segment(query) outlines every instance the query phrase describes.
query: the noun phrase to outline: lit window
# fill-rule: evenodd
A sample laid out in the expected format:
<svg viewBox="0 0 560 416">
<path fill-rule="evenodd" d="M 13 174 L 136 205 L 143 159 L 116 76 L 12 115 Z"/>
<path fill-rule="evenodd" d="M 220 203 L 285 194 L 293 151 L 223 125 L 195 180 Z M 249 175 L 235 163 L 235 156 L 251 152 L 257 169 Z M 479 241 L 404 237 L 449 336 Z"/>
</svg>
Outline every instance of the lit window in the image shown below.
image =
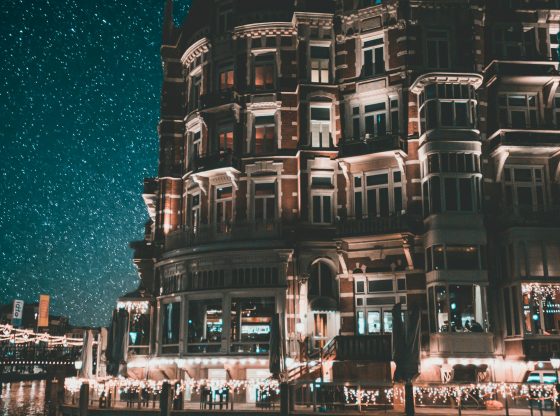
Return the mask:
<svg viewBox="0 0 560 416">
<path fill-rule="evenodd" d="M 364 42 L 362 47 L 363 55 L 363 59 L 362 76 L 369 76 L 381 74 L 385 72 L 384 50 L 383 39 L 381 38 L 378 38 L 370 40 Z"/>
<path fill-rule="evenodd" d="M 519 214 L 542 211 L 545 207 L 544 176 L 544 171 L 542 167 L 505 166 L 503 173 L 503 182 L 505 199 L 504 202 L 506 208 L 510 209 Z"/>
<path fill-rule="evenodd" d="M 447 31 L 439 30 L 427 30 L 426 39 L 427 66 L 431 68 L 446 69 L 450 67 L 449 56 L 449 36 Z"/>
<path fill-rule="evenodd" d="M 190 213 L 189 224 L 193 233 L 193 234 L 197 234 L 199 230 L 200 224 L 200 208 L 201 210 L 200 201 L 200 194 L 195 194 L 190 197 Z"/>
<path fill-rule="evenodd" d="M 275 120 L 274 116 L 259 116 L 255 118 L 255 153 L 259 155 L 260 154 L 271 154 L 274 150 L 275 128 Z"/>
<path fill-rule="evenodd" d="M 537 95 L 513 94 L 501 94 L 498 99 L 499 103 L 499 115 L 501 127 L 508 128 L 517 128 L 521 129 L 526 128 L 535 128 L 538 126 L 537 105 Z"/>
<path fill-rule="evenodd" d="M 311 46 L 311 82 L 316 83 L 329 83 L 330 61 L 330 48 L 325 46 Z"/>
<path fill-rule="evenodd" d="M 223 325 L 222 312 L 222 303 L 221 299 L 216 299 L 206 300 L 189 300 L 187 335 L 187 352 L 192 353 L 215 353 L 220 351 Z"/>
<path fill-rule="evenodd" d="M 468 332 L 479 333 L 486 332 L 487 326 L 485 288 L 479 285 L 437 285 L 429 288 L 428 293 L 430 313 L 430 326 L 432 332 Z"/>
<path fill-rule="evenodd" d="M 228 125 L 220 127 L 218 135 L 218 148 L 221 153 L 231 153 L 233 149 L 233 143 L 234 139 L 233 130 L 231 126 Z"/>
<path fill-rule="evenodd" d="M 219 78 L 219 87 L 220 91 L 225 91 L 230 90 L 233 88 L 234 84 L 234 72 L 232 68 L 228 68 L 220 71 Z"/>
<path fill-rule="evenodd" d="M 541 284 L 523 284 L 522 289 L 523 325 L 525 334 L 546 336 L 555 335 L 557 336 L 560 332 L 560 309 L 558 305 L 560 304 L 560 292 L 557 285 Z"/>
<path fill-rule="evenodd" d="M 559 28 L 549 28 L 549 35 L 550 53 L 549 55 L 551 60 L 555 62 L 559 62 L 559 53 L 558 53 L 560 45 L 559 34 Z"/>
<path fill-rule="evenodd" d="M 331 131 L 331 111 L 330 107 L 321 107 L 311 106 L 311 146 L 315 148 L 329 148 L 332 146 Z"/>
<path fill-rule="evenodd" d="M 254 85 L 256 89 L 270 89 L 274 88 L 274 54 L 262 54 L 254 57 Z"/>
<path fill-rule="evenodd" d="M 276 307 L 274 298 L 262 297 L 258 298 L 232 298 L 231 303 L 231 319 L 230 340 L 231 341 L 230 352 L 235 353 L 268 354 L 272 320 Z"/>
</svg>

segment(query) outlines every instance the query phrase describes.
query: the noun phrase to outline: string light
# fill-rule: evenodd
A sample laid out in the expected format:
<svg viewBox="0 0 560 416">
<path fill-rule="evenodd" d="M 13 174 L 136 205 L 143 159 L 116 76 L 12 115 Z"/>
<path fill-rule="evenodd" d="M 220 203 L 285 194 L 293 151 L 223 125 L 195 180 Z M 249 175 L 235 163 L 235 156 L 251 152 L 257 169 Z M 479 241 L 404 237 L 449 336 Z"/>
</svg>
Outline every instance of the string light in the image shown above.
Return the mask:
<svg viewBox="0 0 560 416">
<path fill-rule="evenodd" d="M 8 324 L 0 325 L 0 343 L 6 341 L 16 345 L 21 344 L 36 343 L 43 342 L 48 344 L 48 346 L 76 346 L 78 347 L 83 345 L 83 339 L 79 338 L 68 338 L 65 336 L 53 336 L 47 333 L 36 333 L 31 330 L 15 328 Z"/>
</svg>

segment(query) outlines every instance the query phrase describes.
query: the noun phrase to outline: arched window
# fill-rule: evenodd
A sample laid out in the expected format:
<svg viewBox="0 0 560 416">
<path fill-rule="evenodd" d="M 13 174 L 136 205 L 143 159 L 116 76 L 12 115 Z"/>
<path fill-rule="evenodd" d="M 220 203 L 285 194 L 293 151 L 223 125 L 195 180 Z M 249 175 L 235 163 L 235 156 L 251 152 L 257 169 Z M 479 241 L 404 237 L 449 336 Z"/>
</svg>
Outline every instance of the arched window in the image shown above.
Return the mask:
<svg viewBox="0 0 560 416">
<path fill-rule="evenodd" d="M 308 298 L 325 297 L 336 299 L 335 281 L 331 267 L 325 262 L 319 261 L 312 266 L 308 289 Z"/>
</svg>

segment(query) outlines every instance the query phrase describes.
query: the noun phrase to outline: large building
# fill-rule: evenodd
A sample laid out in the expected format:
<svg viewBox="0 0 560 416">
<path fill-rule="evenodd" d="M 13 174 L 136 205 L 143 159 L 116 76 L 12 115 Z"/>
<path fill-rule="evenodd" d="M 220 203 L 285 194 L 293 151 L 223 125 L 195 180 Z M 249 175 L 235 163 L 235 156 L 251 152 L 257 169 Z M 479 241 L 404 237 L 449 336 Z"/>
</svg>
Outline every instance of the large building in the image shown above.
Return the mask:
<svg viewBox="0 0 560 416">
<path fill-rule="evenodd" d="M 521 381 L 528 370 L 560 349 L 560 100 L 558 64 L 560 1 L 551 0 L 195 0 L 181 27 L 174 26 L 171 0 L 166 5 L 161 54 L 163 67 L 158 178 L 145 179 L 143 196 L 150 215 L 143 241 L 132 243 L 143 289 L 120 300 L 120 306 L 133 310 L 128 358 L 128 376 L 140 377 L 253 379 L 267 376 L 271 323 L 279 313 L 283 347 L 292 367 L 320 356 L 319 364 L 301 367 L 291 377 L 312 377 L 319 365 L 326 381 L 389 380 L 392 309 L 396 303 L 421 309 L 421 381 Z"/>
</svg>

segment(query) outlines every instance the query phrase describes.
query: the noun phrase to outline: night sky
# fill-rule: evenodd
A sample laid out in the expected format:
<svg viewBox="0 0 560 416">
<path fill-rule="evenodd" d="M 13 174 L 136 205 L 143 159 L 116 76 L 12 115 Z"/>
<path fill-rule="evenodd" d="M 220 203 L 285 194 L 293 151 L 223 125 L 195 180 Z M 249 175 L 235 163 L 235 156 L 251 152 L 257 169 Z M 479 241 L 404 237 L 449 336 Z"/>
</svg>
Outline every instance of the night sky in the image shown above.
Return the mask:
<svg viewBox="0 0 560 416">
<path fill-rule="evenodd" d="M 157 127 L 161 78 L 159 51 L 164 0 L 2 0 L 0 11 L 0 237 L 0 304 L 18 298 L 30 302 L 37 301 L 40 293 L 51 294 L 51 312 L 69 316 L 74 325 L 107 325 L 118 296 L 137 287 L 138 278 L 132 263 L 128 241 L 142 238 L 147 213 L 141 197 L 143 178 L 156 175 L 158 146 Z M 180 21 L 186 12 L 189 0 L 176 0 L 176 20 Z"/>
</svg>

